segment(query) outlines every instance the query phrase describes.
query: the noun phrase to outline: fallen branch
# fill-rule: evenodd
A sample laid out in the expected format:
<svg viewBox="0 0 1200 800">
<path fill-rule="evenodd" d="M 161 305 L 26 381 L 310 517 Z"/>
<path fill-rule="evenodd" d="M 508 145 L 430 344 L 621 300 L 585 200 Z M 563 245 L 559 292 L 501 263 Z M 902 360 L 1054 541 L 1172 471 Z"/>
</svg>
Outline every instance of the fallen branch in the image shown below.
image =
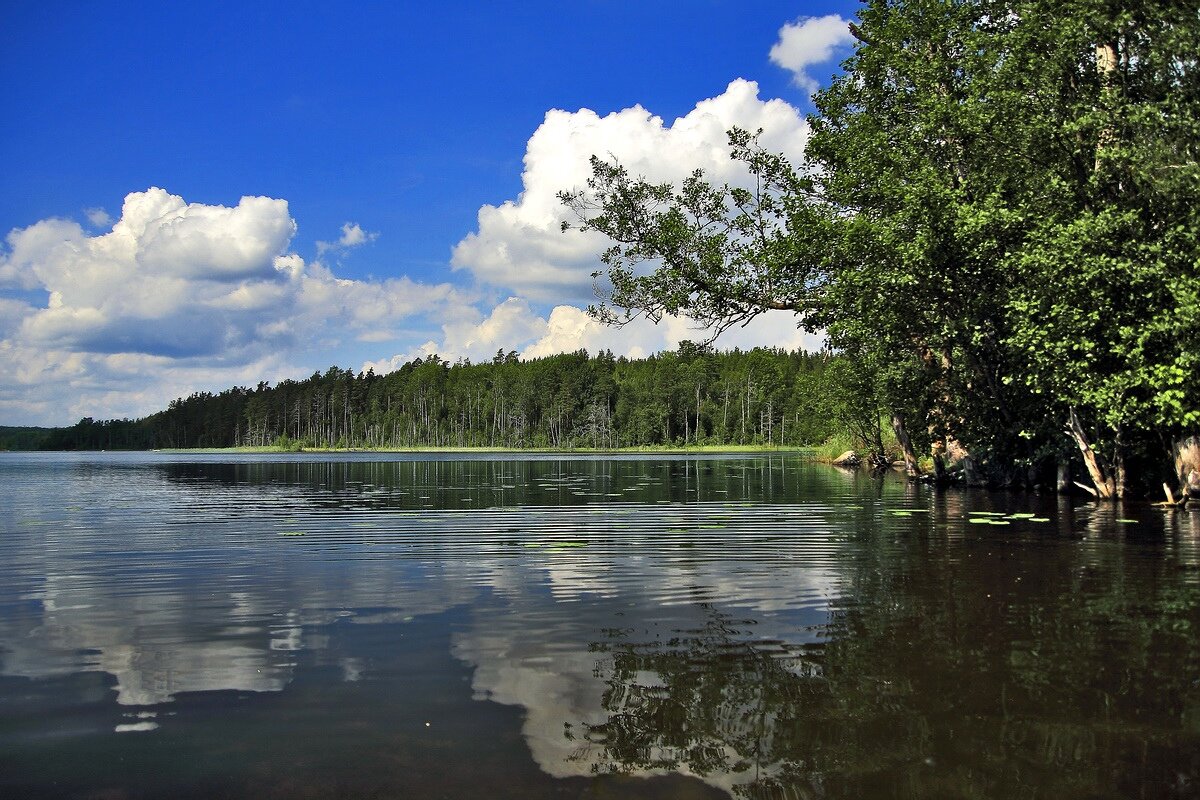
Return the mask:
<svg viewBox="0 0 1200 800">
<path fill-rule="evenodd" d="M 1169 484 L 1164 482 L 1162 486 L 1167 499 L 1166 501 L 1152 504 L 1159 507 L 1178 507 L 1185 506 L 1187 499 L 1186 495 L 1177 500 Z"/>
</svg>

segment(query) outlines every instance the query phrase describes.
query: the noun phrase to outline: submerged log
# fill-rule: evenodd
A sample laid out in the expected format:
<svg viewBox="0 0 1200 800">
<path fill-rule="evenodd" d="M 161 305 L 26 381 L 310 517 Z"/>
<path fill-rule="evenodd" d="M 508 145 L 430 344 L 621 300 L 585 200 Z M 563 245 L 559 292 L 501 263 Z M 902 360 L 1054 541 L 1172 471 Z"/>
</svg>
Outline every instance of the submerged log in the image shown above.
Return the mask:
<svg viewBox="0 0 1200 800">
<path fill-rule="evenodd" d="M 1162 487 L 1167 499 L 1165 502 L 1154 505 L 1171 507 L 1183 505 L 1187 502 L 1186 494 L 1177 500 L 1173 491 L 1169 483 L 1163 482 Z"/>
</svg>

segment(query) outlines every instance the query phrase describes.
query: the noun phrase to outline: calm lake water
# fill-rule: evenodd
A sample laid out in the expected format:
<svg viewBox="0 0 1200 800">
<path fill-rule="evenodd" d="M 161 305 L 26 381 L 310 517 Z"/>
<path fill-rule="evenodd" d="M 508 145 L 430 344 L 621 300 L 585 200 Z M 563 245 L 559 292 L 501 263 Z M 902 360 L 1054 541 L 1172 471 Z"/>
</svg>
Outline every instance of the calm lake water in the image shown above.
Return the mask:
<svg viewBox="0 0 1200 800">
<path fill-rule="evenodd" d="M 1155 798 L 1200 796 L 1200 512 L 1167 512 L 1146 506 L 1109 508 L 1033 494 L 930 491 L 891 475 L 879 480 L 781 456 L 678 457 L 66 454 L 0 454 L 0 796 L 27 798 L 537 798 Z"/>
</svg>

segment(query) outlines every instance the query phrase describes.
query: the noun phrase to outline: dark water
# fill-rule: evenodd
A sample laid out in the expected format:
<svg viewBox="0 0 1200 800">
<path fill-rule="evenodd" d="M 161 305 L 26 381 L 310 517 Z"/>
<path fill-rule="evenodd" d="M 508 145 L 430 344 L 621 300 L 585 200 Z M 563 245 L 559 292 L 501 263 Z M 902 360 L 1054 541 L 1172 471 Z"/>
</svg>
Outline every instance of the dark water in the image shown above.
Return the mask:
<svg viewBox="0 0 1200 800">
<path fill-rule="evenodd" d="M 1200 512 L 1167 512 L 1144 506 L 1112 509 L 1025 494 L 932 493 L 891 476 L 881 481 L 783 457 L 658 458 L 221 456 L 0 454 L 0 797 L 171 798 L 651 797 L 854 798 L 1152 798 L 1200 796 Z"/>
</svg>

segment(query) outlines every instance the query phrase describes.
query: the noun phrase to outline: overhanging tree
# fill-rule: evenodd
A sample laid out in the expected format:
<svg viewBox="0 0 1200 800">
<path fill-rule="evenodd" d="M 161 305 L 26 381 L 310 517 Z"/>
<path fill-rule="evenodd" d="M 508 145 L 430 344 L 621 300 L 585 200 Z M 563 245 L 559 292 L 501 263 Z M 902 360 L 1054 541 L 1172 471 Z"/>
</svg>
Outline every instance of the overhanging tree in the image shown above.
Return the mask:
<svg viewBox="0 0 1200 800">
<path fill-rule="evenodd" d="M 909 427 L 925 439 L 957 439 L 1010 480 L 1060 451 L 1065 422 L 1085 457 L 1098 495 L 1120 493 L 1120 466 L 1131 443 L 1178 435 L 1197 424 L 1197 141 L 1200 15 L 1195 4 L 1140 3 L 1120 10 L 1100 2 L 875 2 L 866 4 L 853 31 L 859 42 L 842 75 L 818 95 L 805 162 L 797 168 L 757 147 L 753 135 L 731 132 L 732 155 L 745 163 L 753 188 L 716 187 L 697 172 L 676 188 L 633 178 L 617 163 L 594 160 L 589 187 L 561 195 L 583 228 L 606 233 L 615 243 L 602 257 L 611 292 L 592 314 L 607 322 L 682 313 L 719 331 L 771 309 L 792 310 L 810 330 L 825 329 L 831 345 L 879 367 L 876 378 L 901 440 Z M 1116 479 L 1101 458 L 1088 459 L 1094 442 L 1115 468 Z"/>
</svg>

